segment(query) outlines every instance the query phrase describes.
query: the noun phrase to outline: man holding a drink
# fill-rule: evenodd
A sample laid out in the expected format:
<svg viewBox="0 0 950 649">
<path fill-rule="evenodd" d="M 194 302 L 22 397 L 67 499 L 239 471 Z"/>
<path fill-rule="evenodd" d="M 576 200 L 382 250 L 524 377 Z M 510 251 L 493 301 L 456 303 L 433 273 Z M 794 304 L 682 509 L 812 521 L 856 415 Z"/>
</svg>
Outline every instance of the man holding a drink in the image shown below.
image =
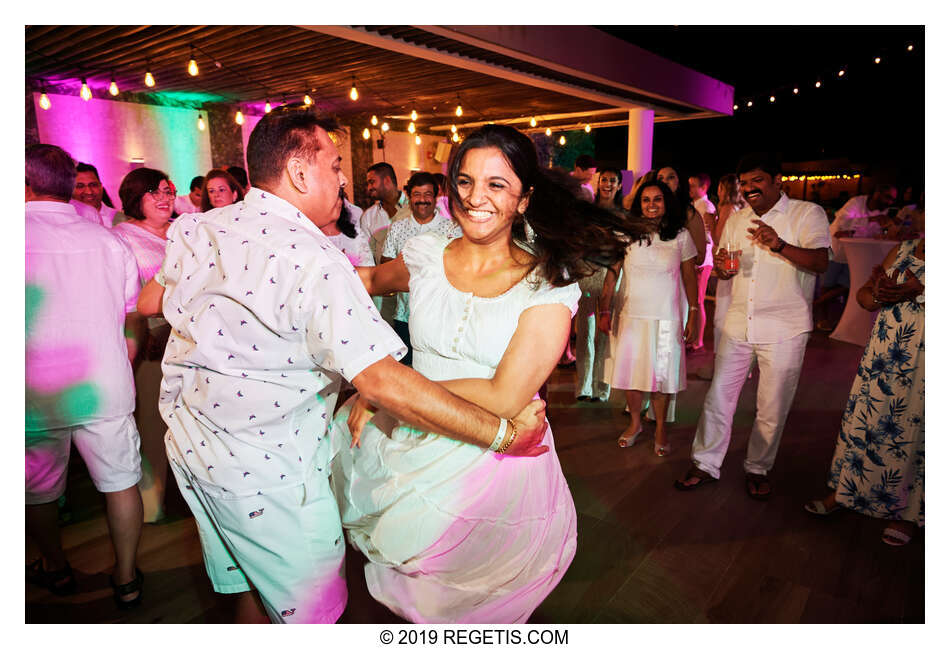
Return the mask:
<svg viewBox="0 0 950 649">
<path fill-rule="evenodd" d="M 719 281 L 732 281 L 732 294 L 716 356 L 715 371 L 692 446 L 692 467 L 674 486 L 687 491 L 718 479 L 731 436 L 732 421 L 740 393 L 754 358 L 760 367 L 756 414 L 744 464 L 747 494 L 756 499 L 767 499 L 772 492 L 767 476 L 774 463 L 786 419 L 796 390 L 809 332 L 813 329 L 811 307 L 816 278 L 828 267 L 831 239 L 825 210 L 813 203 L 788 198 L 782 191 L 780 164 L 770 155 L 749 155 L 741 160 L 737 172 L 748 205 L 727 221 L 713 262 Z"/>
</svg>

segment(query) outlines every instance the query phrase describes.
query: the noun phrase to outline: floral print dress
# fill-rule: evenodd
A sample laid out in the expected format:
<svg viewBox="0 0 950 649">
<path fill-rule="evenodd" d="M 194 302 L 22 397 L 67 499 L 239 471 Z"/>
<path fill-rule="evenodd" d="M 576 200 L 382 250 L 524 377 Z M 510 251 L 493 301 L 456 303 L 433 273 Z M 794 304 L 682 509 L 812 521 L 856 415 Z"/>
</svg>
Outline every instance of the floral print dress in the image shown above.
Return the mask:
<svg viewBox="0 0 950 649">
<path fill-rule="evenodd" d="M 836 492 L 836 501 L 848 508 L 875 518 L 910 521 L 924 526 L 924 302 L 923 295 L 914 300 L 897 303 L 880 309 L 858 369 L 845 409 L 827 485 Z M 887 269 L 888 273 L 910 271 L 924 284 L 924 261 L 914 256 L 918 239 L 901 243 L 895 262 Z M 897 282 L 904 281 L 901 273 Z"/>
</svg>

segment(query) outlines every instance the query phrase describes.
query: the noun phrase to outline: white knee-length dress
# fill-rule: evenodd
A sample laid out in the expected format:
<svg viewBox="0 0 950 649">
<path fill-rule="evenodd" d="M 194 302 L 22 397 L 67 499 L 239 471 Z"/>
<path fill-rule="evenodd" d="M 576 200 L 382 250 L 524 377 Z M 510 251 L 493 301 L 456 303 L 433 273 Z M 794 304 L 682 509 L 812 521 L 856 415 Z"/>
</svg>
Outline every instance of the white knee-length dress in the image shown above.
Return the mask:
<svg viewBox="0 0 950 649">
<path fill-rule="evenodd" d="M 369 559 L 364 572 L 371 595 L 399 615 L 414 622 L 523 623 L 561 579 L 576 551 L 576 511 L 548 428 L 543 443 L 552 450 L 537 458 L 501 456 L 482 448 L 401 425 L 381 412 L 363 430 L 360 448 L 349 449 L 350 435 L 346 425 L 349 403 L 334 417 L 332 479 L 348 540 Z M 527 278 L 500 296 L 485 299 L 455 289 L 444 273 L 443 252 L 450 240 L 435 232 L 411 238 L 401 253 L 410 273 L 410 331 L 414 349 L 413 368 L 431 380 L 492 377 L 524 311 L 536 305 L 560 303 L 575 311 L 580 292 L 576 284 L 555 289 L 544 281 L 538 286 Z"/>
</svg>

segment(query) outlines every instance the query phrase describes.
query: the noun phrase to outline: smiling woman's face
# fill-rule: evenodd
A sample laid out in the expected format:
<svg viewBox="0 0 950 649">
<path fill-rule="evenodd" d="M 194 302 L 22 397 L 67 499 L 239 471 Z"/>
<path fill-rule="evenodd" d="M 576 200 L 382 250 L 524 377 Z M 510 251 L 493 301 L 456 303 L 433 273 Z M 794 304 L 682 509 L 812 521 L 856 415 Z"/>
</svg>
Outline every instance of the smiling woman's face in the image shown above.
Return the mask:
<svg viewBox="0 0 950 649">
<path fill-rule="evenodd" d="M 657 187 L 651 186 L 644 189 L 641 195 L 641 212 L 644 218 L 651 219 L 659 219 L 665 214 L 665 203 L 662 191 Z"/>
<path fill-rule="evenodd" d="M 509 237 L 512 223 L 518 213 L 523 213 L 527 209 L 528 198 L 522 196 L 523 190 L 521 182 L 500 150 L 494 147 L 469 149 L 462 161 L 458 173 L 457 188 L 462 205 L 460 210 L 455 215 L 467 239 L 478 242 L 493 241 L 500 237 Z"/>
</svg>

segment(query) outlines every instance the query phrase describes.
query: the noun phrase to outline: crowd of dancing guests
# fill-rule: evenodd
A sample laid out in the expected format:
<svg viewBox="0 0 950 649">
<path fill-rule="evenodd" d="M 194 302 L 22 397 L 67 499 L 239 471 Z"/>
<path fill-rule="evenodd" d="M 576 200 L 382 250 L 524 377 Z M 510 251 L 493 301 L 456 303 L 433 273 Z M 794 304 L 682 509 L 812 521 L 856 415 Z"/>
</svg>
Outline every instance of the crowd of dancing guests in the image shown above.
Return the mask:
<svg viewBox="0 0 950 649">
<path fill-rule="evenodd" d="M 664 167 L 637 177 L 582 156 L 571 173 L 541 168 L 532 139 L 507 126 L 487 125 L 466 137 L 443 175 L 417 171 L 400 186 L 394 168 L 383 161 L 364 170 L 369 205 L 355 206 L 333 140 L 338 125 L 302 106 L 265 115 L 248 139 L 247 164 L 194 177 L 183 196 L 160 169 L 136 168 L 121 181 L 116 209 L 93 167 L 48 144 L 28 148 L 26 160 L 27 268 L 27 528 L 43 556 L 27 567 L 27 580 L 64 596 L 77 588 L 56 527 L 57 503 L 64 494 L 70 441 L 75 443 L 105 501 L 117 566 L 111 579 L 117 606 L 131 609 L 143 600 L 144 576 L 134 563 L 142 524 L 162 521 L 169 474 L 195 516 L 209 579 L 218 593 L 237 593 L 238 621 L 334 622 L 346 606 L 342 540 L 366 556 L 365 580 L 371 596 L 405 619 L 417 622 L 524 622 L 562 578 L 577 550 L 576 514 L 539 395 L 557 365 L 576 354 L 576 400 L 606 402 L 619 389 L 631 418 L 616 444 L 632 448 L 652 418 L 653 452 L 662 458 L 672 452 L 668 428 L 687 380 L 686 355 L 703 349 L 708 281 L 714 275 L 713 359 L 698 371 L 711 381 L 692 443 L 690 468 L 673 486 L 688 491 L 719 480 L 740 391 L 753 365 L 759 366 L 757 407 L 744 468 L 747 495 L 766 500 L 772 492 L 769 480 L 813 325 L 811 307 L 817 279 L 834 255 L 831 226 L 823 208 L 785 195 L 778 162 L 770 155 L 748 155 L 716 184 L 715 203 L 708 198 L 711 177 Z M 861 307 L 879 313 L 842 418 L 825 496 L 805 505 L 816 516 L 847 509 L 887 520 L 883 541 L 903 545 L 923 523 L 924 244 L 922 199 L 896 217 L 882 215 L 893 189 L 882 185 L 865 202 L 840 213 L 839 232 L 877 224 L 907 234 L 856 294 Z M 59 349 L 66 328 L 72 353 Z"/>
</svg>

